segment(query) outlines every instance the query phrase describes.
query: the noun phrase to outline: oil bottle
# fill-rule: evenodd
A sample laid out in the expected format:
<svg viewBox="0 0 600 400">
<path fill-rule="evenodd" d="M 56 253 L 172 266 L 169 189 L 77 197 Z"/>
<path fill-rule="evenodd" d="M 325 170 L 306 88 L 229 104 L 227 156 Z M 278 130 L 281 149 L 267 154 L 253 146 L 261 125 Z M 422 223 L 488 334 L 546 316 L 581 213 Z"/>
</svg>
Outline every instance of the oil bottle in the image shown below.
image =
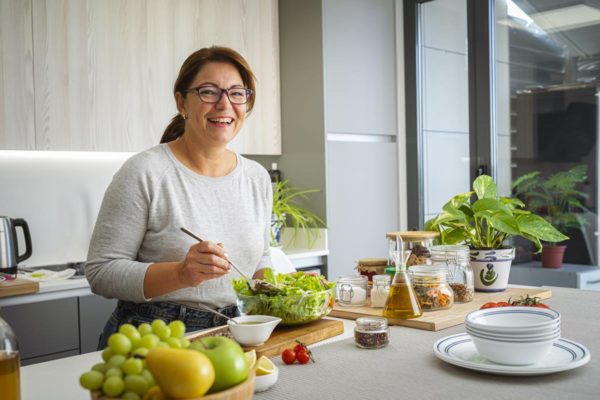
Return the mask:
<svg viewBox="0 0 600 400">
<path fill-rule="evenodd" d="M 20 400 L 20 361 L 18 347 L 15 335 L 10 326 L 0 317 L 0 391 L 2 394 L 1 398 L 4 400 Z"/>
<path fill-rule="evenodd" d="M 384 317 L 392 319 L 410 319 L 420 317 L 422 312 L 419 302 L 406 269 L 406 260 L 412 251 L 403 251 L 403 247 L 402 238 L 398 235 L 394 240 L 389 240 L 389 245 L 390 259 L 393 260 L 396 267 L 396 271 L 392 280 L 388 297 L 383 312 Z"/>
</svg>

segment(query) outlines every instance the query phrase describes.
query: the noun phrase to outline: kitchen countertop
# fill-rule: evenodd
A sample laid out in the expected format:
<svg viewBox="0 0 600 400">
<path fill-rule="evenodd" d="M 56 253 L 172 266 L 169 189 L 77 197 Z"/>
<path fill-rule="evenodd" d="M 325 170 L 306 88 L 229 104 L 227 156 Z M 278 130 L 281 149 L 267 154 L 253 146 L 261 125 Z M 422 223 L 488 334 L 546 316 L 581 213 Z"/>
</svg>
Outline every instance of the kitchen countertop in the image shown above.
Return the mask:
<svg viewBox="0 0 600 400">
<path fill-rule="evenodd" d="M 355 347 L 351 339 L 354 321 L 344 321 L 345 333 L 324 342 L 319 346 L 311 346 L 317 362 L 309 365 L 284 365 L 278 356 L 273 359 L 280 369 L 279 382 L 268 391 L 254 395 L 256 400 L 326 398 L 334 399 L 381 398 L 450 399 L 555 399 L 560 398 L 597 399 L 600 388 L 598 381 L 600 374 L 600 320 L 596 314 L 600 308 L 600 294 L 596 292 L 552 287 L 553 297 L 545 302 L 562 313 L 562 336 L 580 343 L 591 351 L 591 360 L 587 365 L 573 370 L 549 375 L 525 377 L 498 376 L 467 370 L 445 363 L 434 356 L 432 346 L 437 339 L 465 331 L 462 325 L 436 332 L 396 326 L 390 327 L 390 337 L 395 340 L 388 347 L 378 350 L 362 350 Z M 100 360 L 99 352 L 87 354 L 29 366 L 22 368 L 22 400 L 34 400 L 45 398 L 59 398 L 64 400 L 89 398 L 87 393 L 78 385 L 78 376 Z M 391 352 L 398 356 L 387 357 Z"/>
</svg>

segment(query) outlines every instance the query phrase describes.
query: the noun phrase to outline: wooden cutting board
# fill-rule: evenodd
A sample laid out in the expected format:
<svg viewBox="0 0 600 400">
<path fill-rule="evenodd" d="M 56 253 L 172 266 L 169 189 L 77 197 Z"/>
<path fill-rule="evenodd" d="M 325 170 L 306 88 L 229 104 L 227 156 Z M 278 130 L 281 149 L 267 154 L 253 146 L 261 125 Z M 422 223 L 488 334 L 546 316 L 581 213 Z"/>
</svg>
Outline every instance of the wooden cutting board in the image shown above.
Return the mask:
<svg viewBox="0 0 600 400">
<path fill-rule="evenodd" d="M 13 280 L 4 280 L 0 281 L 0 298 L 5 297 L 34 293 L 39 290 L 39 283 L 34 281 L 29 280 L 20 278 L 17 278 Z"/>
<path fill-rule="evenodd" d="M 259 358 L 262 354 L 268 357 L 279 355 L 284 349 L 293 347 L 298 339 L 307 345 L 315 343 L 331 337 L 339 335 L 344 332 L 344 326 L 342 321 L 329 319 L 324 318 L 310 323 L 298 326 L 282 327 L 277 327 L 274 331 L 269 339 L 263 345 L 252 347 L 243 347 L 246 352 L 254 348 Z M 207 336 L 227 336 L 233 338 L 230 334 L 227 326 L 220 327 L 200 332 L 200 333 L 187 337 L 191 342 Z"/>
<path fill-rule="evenodd" d="M 539 297 L 542 299 L 547 299 L 551 297 L 552 293 L 550 289 L 541 287 L 514 287 L 502 292 L 489 293 L 475 292 L 474 300 L 468 303 L 459 304 L 455 303 L 452 308 L 445 310 L 425 312 L 420 318 L 406 320 L 398 319 L 388 319 L 389 325 L 397 325 L 410 327 L 427 330 L 436 331 L 444 329 L 464 323 L 465 316 L 472 311 L 479 309 L 484 303 L 489 302 L 507 301 L 511 298 L 516 300 L 522 296 Z M 372 308 L 369 306 L 342 306 L 336 303 L 333 308 L 329 316 L 347 319 L 354 319 L 365 316 L 382 316 L 383 308 Z"/>
</svg>

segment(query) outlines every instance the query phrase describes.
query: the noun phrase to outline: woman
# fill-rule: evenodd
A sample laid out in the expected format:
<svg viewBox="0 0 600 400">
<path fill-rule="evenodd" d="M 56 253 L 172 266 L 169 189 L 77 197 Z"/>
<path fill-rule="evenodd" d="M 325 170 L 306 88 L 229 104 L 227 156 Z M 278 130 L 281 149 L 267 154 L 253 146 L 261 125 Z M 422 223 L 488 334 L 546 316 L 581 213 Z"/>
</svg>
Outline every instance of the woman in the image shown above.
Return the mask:
<svg viewBox="0 0 600 400">
<path fill-rule="evenodd" d="M 225 255 L 249 276 L 262 276 L 260 268 L 270 265 L 269 248 L 272 191 L 267 171 L 256 162 L 246 159 L 226 148 L 240 130 L 255 101 L 254 76 L 246 61 L 236 51 L 221 47 L 209 47 L 195 52 L 184 62 L 174 86 L 174 94 L 178 112 L 166 129 L 159 145 L 136 155 L 127 161 L 114 177 L 105 195 L 92 237 L 86 267 L 86 275 L 93 293 L 120 300 L 101 336 L 99 348 L 105 348 L 108 337 L 123 323 L 141 324 L 159 318 L 168 322 L 177 319 L 184 321 L 189 331 L 225 324 L 223 319 L 211 313 L 195 308 L 200 302 L 229 316 L 238 315 L 231 280 L 239 275 L 231 269 Z M 180 231 L 183 226 L 205 240 L 199 243 Z"/>
</svg>

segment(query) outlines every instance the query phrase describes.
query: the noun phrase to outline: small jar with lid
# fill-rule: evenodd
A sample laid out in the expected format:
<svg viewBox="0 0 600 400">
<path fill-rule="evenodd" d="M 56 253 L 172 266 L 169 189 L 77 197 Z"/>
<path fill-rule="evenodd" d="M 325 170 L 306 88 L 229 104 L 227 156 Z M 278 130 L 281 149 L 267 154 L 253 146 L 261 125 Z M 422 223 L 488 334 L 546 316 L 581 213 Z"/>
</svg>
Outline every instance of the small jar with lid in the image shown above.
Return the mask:
<svg viewBox="0 0 600 400">
<path fill-rule="evenodd" d="M 412 284 L 422 310 L 425 311 L 433 311 L 451 308 L 454 302 L 454 293 L 447 280 L 447 267 L 439 265 L 416 265 L 410 267 L 409 271 L 412 279 Z"/>
<path fill-rule="evenodd" d="M 430 253 L 429 249 L 436 243 L 439 236 L 439 232 L 429 231 L 402 231 L 400 232 L 388 232 L 386 235 L 388 242 L 390 256 L 395 251 L 399 251 L 394 247 L 397 247 L 397 243 L 402 243 L 402 254 L 408 255 L 405 266 L 409 267 L 413 265 L 426 265 L 431 264 L 430 257 Z M 389 261 L 390 265 L 395 264 L 391 258 Z M 402 240 L 398 242 L 397 237 L 400 237 Z"/>
<path fill-rule="evenodd" d="M 468 246 L 458 245 L 440 245 L 431 247 L 430 252 L 433 265 L 445 266 L 448 271 L 448 281 L 454 293 L 454 301 L 458 303 L 466 303 L 474 300 L 474 280 L 473 271 L 470 265 L 470 254 Z"/>
<path fill-rule="evenodd" d="M 387 319 L 379 317 L 361 317 L 356 319 L 356 324 L 354 330 L 355 346 L 366 349 L 377 349 L 385 347 L 389 342 L 389 329 Z"/>
<path fill-rule="evenodd" d="M 382 274 L 378 275 L 373 275 L 373 285 L 370 292 L 371 300 L 371 307 L 379 308 L 383 308 L 386 303 L 390 288 L 391 276 L 387 274 Z"/>
<path fill-rule="evenodd" d="M 356 276 L 347 276 L 339 278 L 336 285 L 336 296 L 338 303 L 343 306 L 361 306 L 366 304 L 367 300 L 368 279 L 367 276 L 361 275 Z"/>
</svg>

